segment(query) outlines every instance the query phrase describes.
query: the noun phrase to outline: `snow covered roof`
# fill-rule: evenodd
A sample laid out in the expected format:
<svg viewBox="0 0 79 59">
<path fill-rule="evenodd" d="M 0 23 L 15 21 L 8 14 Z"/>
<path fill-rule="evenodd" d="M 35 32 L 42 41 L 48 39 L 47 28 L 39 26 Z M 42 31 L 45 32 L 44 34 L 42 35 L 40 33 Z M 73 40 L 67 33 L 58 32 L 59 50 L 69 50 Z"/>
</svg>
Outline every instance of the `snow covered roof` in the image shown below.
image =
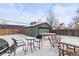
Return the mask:
<svg viewBox="0 0 79 59">
<path fill-rule="evenodd" d="M 48 24 L 50 26 L 47 22 L 43 22 L 41 23 L 37 23 L 33 25 L 24 26 L 26 27 L 30 27 L 37 26 L 43 24 Z"/>
</svg>

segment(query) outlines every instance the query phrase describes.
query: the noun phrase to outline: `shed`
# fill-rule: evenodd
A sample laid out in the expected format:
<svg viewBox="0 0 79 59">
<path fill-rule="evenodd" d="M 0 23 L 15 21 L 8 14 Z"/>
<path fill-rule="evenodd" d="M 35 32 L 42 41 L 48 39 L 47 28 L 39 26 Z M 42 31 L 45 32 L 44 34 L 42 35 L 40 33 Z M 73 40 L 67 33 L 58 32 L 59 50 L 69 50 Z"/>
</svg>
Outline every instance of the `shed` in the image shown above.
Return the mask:
<svg viewBox="0 0 79 59">
<path fill-rule="evenodd" d="M 44 23 L 36 24 L 28 26 L 25 27 L 25 34 L 29 36 L 33 36 L 34 37 L 41 33 L 49 33 L 51 29 L 51 26 L 47 23 L 46 22 Z"/>
</svg>

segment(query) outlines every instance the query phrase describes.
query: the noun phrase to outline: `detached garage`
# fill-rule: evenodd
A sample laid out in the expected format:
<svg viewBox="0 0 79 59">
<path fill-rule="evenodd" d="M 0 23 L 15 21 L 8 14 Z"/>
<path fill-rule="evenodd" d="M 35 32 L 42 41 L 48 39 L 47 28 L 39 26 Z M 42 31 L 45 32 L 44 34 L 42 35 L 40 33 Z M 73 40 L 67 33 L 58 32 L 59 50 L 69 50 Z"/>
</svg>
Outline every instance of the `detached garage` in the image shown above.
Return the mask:
<svg viewBox="0 0 79 59">
<path fill-rule="evenodd" d="M 25 27 L 25 34 L 29 36 L 33 36 L 34 37 L 41 33 L 49 33 L 51 28 L 48 23 L 44 22 L 46 23 L 35 24 Z"/>
</svg>

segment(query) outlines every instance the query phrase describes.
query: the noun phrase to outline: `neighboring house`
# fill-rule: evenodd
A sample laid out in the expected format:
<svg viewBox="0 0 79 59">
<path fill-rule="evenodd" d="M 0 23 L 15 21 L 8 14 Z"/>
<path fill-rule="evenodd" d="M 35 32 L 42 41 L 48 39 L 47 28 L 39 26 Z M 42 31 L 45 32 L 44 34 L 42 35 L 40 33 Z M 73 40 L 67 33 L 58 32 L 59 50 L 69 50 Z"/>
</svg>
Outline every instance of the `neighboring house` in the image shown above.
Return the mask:
<svg viewBox="0 0 79 59">
<path fill-rule="evenodd" d="M 79 21 L 75 22 L 74 30 L 75 29 L 79 29 Z"/>
<path fill-rule="evenodd" d="M 36 36 L 41 33 L 49 33 L 51 29 L 51 27 L 48 23 L 44 22 L 46 23 L 35 24 L 29 25 L 31 26 L 26 26 L 25 29 L 25 34 L 29 36 Z"/>
</svg>

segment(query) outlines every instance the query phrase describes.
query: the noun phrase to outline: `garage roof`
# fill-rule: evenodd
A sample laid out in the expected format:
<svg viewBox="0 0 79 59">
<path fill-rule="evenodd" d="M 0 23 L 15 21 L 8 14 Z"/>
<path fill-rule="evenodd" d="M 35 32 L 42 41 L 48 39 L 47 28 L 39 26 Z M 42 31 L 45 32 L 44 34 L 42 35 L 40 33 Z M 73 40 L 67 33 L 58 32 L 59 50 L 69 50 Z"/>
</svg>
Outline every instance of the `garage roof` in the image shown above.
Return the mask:
<svg viewBox="0 0 79 59">
<path fill-rule="evenodd" d="M 25 26 L 28 27 L 33 27 L 38 26 L 44 24 L 46 24 L 51 27 L 47 22 L 42 22 L 44 23 L 39 23 L 32 25 Z"/>
</svg>

